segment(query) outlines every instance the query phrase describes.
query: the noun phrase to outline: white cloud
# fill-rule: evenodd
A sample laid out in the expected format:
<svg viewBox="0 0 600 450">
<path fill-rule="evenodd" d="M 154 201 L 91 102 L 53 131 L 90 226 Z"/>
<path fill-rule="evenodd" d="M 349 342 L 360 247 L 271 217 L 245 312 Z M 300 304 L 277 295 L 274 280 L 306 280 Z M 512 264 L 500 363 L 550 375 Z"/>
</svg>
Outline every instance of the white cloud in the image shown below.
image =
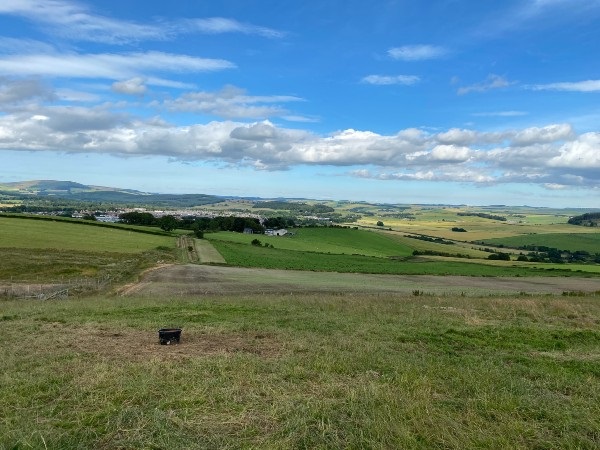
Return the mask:
<svg viewBox="0 0 600 450">
<path fill-rule="evenodd" d="M 600 80 L 585 80 L 587 81 L 571 82 L 562 82 L 546 84 L 542 84 L 527 86 L 533 90 L 549 90 L 558 91 L 581 92 L 600 92 Z"/>
<path fill-rule="evenodd" d="M 56 106 L 22 110 L 0 116 L 0 150 L 83 152 L 114 154 L 124 156 L 162 155 L 183 161 L 212 161 L 235 165 L 247 165 L 260 170 L 280 170 L 296 165 L 345 166 L 352 168 L 352 175 L 383 180 L 409 180 L 450 181 L 481 184 L 502 183 L 536 183 L 544 186 L 563 185 L 594 189 L 600 187 L 600 133 L 576 134 L 569 125 L 561 124 L 495 132 L 483 132 L 465 129 L 453 129 L 434 134 L 415 129 L 405 129 L 388 136 L 365 130 L 345 129 L 323 137 L 305 130 L 281 127 L 269 121 L 247 123 L 236 121 L 221 121 L 185 126 L 169 124 L 159 117 L 143 120 L 111 111 L 109 105 L 93 108 Z"/>
<path fill-rule="evenodd" d="M 478 83 L 473 84 L 469 86 L 461 87 L 457 90 L 458 95 L 463 95 L 468 93 L 475 92 L 482 93 L 494 89 L 505 88 L 516 83 L 516 82 L 507 80 L 505 77 L 494 74 L 489 74 L 485 81 Z"/>
<path fill-rule="evenodd" d="M 485 112 L 473 113 L 472 116 L 479 117 L 516 117 L 528 115 L 530 113 L 523 111 L 510 110 L 506 111 L 499 111 Z"/>
<path fill-rule="evenodd" d="M 473 130 L 469 130 L 453 128 L 447 131 L 437 134 L 436 138 L 440 142 L 446 144 L 458 144 L 467 145 L 475 143 L 479 140 L 479 133 Z"/>
<path fill-rule="evenodd" d="M 15 76 L 39 76 L 82 78 L 104 78 L 116 80 L 121 80 L 125 78 L 140 76 L 147 72 L 156 73 L 203 72 L 216 71 L 234 68 L 234 64 L 226 60 L 201 58 L 185 55 L 148 51 L 150 52 L 115 54 L 110 53 L 92 54 L 39 54 L 8 56 L 0 57 L 0 74 Z"/>
<path fill-rule="evenodd" d="M 268 38 L 280 38 L 285 35 L 283 32 L 273 29 L 240 22 L 232 19 L 219 17 L 213 17 L 211 18 L 206 18 L 190 19 L 185 22 L 190 28 L 193 31 L 197 31 L 210 34 L 233 33 L 239 33 L 257 35 Z"/>
<path fill-rule="evenodd" d="M 568 168 L 572 168 L 589 170 L 593 170 L 600 174 L 600 133 L 588 133 L 581 135 L 578 139 L 565 143 L 559 150 L 559 154 L 555 156 L 548 161 L 548 165 L 552 167 Z"/>
<path fill-rule="evenodd" d="M 115 92 L 127 95 L 131 95 L 140 96 L 146 93 L 147 87 L 145 84 L 145 79 L 141 77 L 135 77 L 130 79 L 112 83 L 111 89 Z"/>
<path fill-rule="evenodd" d="M 574 132 L 572 128 L 569 124 L 556 124 L 544 127 L 531 127 L 515 133 L 512 137 L 513 145 L 522 146 L 566 140 L 574 139 Z"/>
<path fill-rule="evenodd" d="M 186 93 L 173 100 L 166 101 L 164 106 L 175 111 L 198 112 L 214 115 L 225 118 L 264 118 L 276 116 L 287 116 L 287 111 L 279 105 L 285 103 L 302 101 L 300 97 L 282 95 L 256 96 L 249 95 L 242 89 L 230 85 L 217 92 L 198 91 Z"/>
<path fill-rule="evenodd" d="M 467 147 L 462 146 L 439 144 L 441 145 L 437 145 L 430 151 L 429 156 L 432 161 L 445 162 L 459 163 L 467 161 L 471 155 L 471 150 Z"/>
<path fill-rule="evenodd" d="M 551 190 L 564 190 L 568 188 L 568 186 L 563 184 L 551 183 L 544 183 L 543 185 L 546 189 Z"/>
<path fill-rule="evenodd" d="M 418 76 L 410 75 L 396 75 L 392 76 L 378 75 L 370 75 L 363 78 L 361 82 L 376 85 L 393 85 L 397 84 L 404 85 L 412 85 L 420 81 L 420 79 Z"/>
<path fill-rule="evenodd" d="M 71 39 L 119 44 L 151 39 L 156 40 L 166 39 L 168 35 L 168 27 L 162 27 L 158 25 L 144 25 L 129 21 L 118 20 L 90 13 L 86 8 L 77 3 L 59 0 L 4 0 L 0 5 L 0 14 L 5 14 L 22 16 L 40 23 L 51 28 L 52 34 Z"/>
<path fill-rule="evenodd" d="M 413 61 L 433 59 L 439 58 L 446 55 L 447 51 L 442 47 L 430 45 L 407 45 L 405 46 L 390 48 L 387 53 L 391 57 L 394 59 L 406 61 Z"/>
<path fill-rule="evenodd" d="M 47 29 L 54 36 L 59 36 L 70 40 L 98 42 L 119 45 L 151 40 L 169 40 L 180 34 L 197 32 L 213 34 L 228 33 L 239 33 L 259 36 L 269 38 L 280 38 L 286 35 L 282 32 L 271 28 L 239 22 L 233 19 L 219 17 L 175 20 L 175 21 L 160 20 L 152 24 L 144 24 L 131 21 L 119 20 L 94 13 L 79 3 L 65 0 L 4 0 L 0 5 L 0 14 L 21 16 L 38 23 Z"/>
</svg>

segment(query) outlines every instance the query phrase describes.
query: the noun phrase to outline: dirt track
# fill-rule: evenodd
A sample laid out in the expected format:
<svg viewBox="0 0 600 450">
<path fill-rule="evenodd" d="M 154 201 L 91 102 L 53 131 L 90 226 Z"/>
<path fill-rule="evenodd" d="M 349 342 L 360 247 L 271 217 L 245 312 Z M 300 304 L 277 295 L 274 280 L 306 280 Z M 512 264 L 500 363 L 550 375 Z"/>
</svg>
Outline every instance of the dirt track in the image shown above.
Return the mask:
<svg viewBox="0 0 600 450">
<path fill-rule="evenodd" d="M 600 292 L 600 278 L 558 277 L 533 277 L 527 278 L 505 277 L 490 277 L 383 275 L 313 272 L 226 267 L 188 264 L 161 267 L 146 273 L 139 283 L 129 286 L 120 295 L 186 295 L 273 293 L 323 292 L 336 293 L 412 293 L 418 290 L 424 293 L 477 295 L 496 294 L 535 293 L 560 294 L 564 292 Z"/>
</svg>

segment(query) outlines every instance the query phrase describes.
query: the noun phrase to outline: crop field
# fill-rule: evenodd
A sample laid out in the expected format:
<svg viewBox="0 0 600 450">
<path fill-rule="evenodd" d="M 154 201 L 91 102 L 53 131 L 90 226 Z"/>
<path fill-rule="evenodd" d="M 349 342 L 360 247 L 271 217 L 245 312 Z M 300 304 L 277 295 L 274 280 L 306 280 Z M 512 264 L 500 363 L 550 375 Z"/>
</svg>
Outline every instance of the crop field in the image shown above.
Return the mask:
<svg viewBox="0 0 600 450">
<path fill-rule="evenodd" d="M 597 296 L 545 296 L 483 297 L 339 294 L 252 295 L 184 297 L 92 297 L 49 302 L 29 301 L 0 301 L 2 356 L 0 360 L 0 448 L 448 448 L 567 448 L 594 449 L 600 446 L 600 303 Z M 159 346 L 156 329 L 167 326 L 183 327 L 180 345 Z"/>
</svg>

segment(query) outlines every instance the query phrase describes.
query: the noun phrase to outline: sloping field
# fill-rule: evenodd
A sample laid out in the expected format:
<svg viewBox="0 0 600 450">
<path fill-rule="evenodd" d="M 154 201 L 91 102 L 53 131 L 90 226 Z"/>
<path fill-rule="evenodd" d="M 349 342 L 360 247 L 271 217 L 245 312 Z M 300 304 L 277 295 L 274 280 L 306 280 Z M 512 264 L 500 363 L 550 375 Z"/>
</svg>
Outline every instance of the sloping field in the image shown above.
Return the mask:
<svg viewBox="0 0 600 450">
<path fill-rule="evenodd" d="M 336 254 L 373 256 L 378 257 L 401 256 L 407 256 L 411 254 L 413 249 L 406 245 L 392 239 L 388 236 L 380 233 L 362 230 L 357 230 L 349 228 L 334 228 L 320 227 L 318 228 L 306 228 L 292 229 L 293 235 L 279 236 L 250 235 L 230 232 L 208 233 L 204 235 L 206 239 L 248 244 L 254 239 L 258 238 L 261 242 L 273 245 L 276 249 Z"/>
<path fill-rule="evenodd" d="M 161 246 L 174 247 L 175 241 L 173 237 L 139 233 L 123 229 L 88 226 L 73 222 L 55 221 L 42 221 L 0 217 L 0 248 L 46 249 L 79 250 L 93 252 L 138 253 Z"/>
</svg>

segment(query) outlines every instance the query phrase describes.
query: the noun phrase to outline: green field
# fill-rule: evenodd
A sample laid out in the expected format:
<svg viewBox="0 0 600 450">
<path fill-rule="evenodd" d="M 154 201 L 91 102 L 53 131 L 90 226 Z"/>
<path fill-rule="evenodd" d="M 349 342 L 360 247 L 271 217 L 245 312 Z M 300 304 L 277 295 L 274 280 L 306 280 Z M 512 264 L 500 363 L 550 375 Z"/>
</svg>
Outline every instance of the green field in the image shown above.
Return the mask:
<svg viewBox="0 0 600 450">
<path fill-rule="evenodd" d="M 319 228 L 306 228 L 290 229 L 293 235 L 279 236 L 252 235 L 229 232 L 208 233 L 204 236 L 211 241 L 216 240 L 249 244 L 254 239 L 259 239 L 263 244 L 267 243 L 272 245 L 276 248 L 297 251 L 325 253 L 382 257 L 397 256 L 407 256 L 412 254 L 412 248 L 389 237 L 380 233 L 362 230 L 357 230 L 349 228 L 331 228 L 321 227 Z"/>
<path fill-rule="evenodd" d="M 30 301 L 0 301 L 2 356 L 0 360 L 0 448 L 236 448 L 391 448 L 418 449 L 513 448 L 517 449 L 550 448 L 597 449 L 600 445 L 600 304 L 597 297 L 455 297 L 379 295 L 295 295 L 232 296 L 228 297 L 92 298 L 48 302 Z M 159 346 L 157 328 L 176 325 L 183 328 L 181 345 Z"/>
<path fill-rule="evenodd" d="M 494 239 L 485 239 L 485 242 L 496 246 L 501 244 L 508 247 L 516 248 L 527 245 L 545 246 L 562 250 L 575 251 L 587 251 L 592 254 L 600 253 L 600 231 L 593 233 L 568 233 L 530 234 L 504 238 Z"/>
<path fill-rule="evenodd" d="M 600 265 L 542 264 L 434 257 L 411 257 L 414 247 L 468 252 L 469 245 L 441 245 L 405 238 L 401 232 L 356 230 L 351 228 L 300 228 L 287 238 L 229 233 L 206 233 L 199 252 L 200 260 L 217 261 L 211 243 L 230 266 L 303 270 L 289 275 L 289 270 L 250 270 L 216 266 L 171 265 L 177 261 L 176 238 L 68 222 L 28 220 L 0 217 L 0 237 L 0 449 L 42 448 L 153 449 L 173 448 L 202 449 L 372 448 L 377 449 L 553 448 L 596 449 L 600 447 L 600 291 L 595 293 Z M 44 301 L 14 296 L 15 286 L 26 292 L 79 277 L 111 280 L 107 288 L 71 290 L 76 294 Z M 159 346 L 157 329 L 175 326 L 184 328 L 180 345 Z M 546 288 L 551 282 L 538 276 L 593 276 L 569 279 L 568 290 Z M 478 275 L 477 284 L 462 278 L 399 277 L 393 280 L 385 274 L 442 275 Z M 149 272 L 136 284 L 141 271 L 167 263 L 170 267 Z M 520 291 L 519 277 L 529 277 L 531 291 Z M 594 234 L 570 235 L 571 243 L 582 242 Z M 425 225 L 448 233 L 448 222 Z M 190 238 L 181 241 L 179 252 L 190 252 Z M 250 245 L 256 238 L 266 245 Z"/>
<path fill-rule="evenodd" d="M 121 281 L 130 279 L 138 274 L 142 270 L 160 263 L 176 261 L 174 237 L 135 232 L 131 228 L 125 229 L 91 226 L 84 223 L 72 221 L 50 221 L 0 217 L 0 281 L 36 283 L 60 283 L 64 281 L 82 278 L 102 278 Z"/>
<path fill-rule="evenodd" d="M 590 266 L 590 271 L 584 266 L 571 267 L 563 264 L 559 269 L 556 265 L 530 264 L 504 263 L 470 260 L 460 260 L 445 258 L 411 258 L 407 260 L 399 260 L 358 255 L 325 254 L 313 252 L 292 251 L 283 249 L 258 247 L 247 244 L 213 240 L 212 243 L 229 265 L 244 267 L 253 267 L 275 269 L 389 274 L 436 275 L 497 276 L 583 276 L 583 269 L 587 276 L 598 275 L 597 266 Z"/>
<path fill-rule="evenodd" d="M 169 236 L 162 236 L 136 232 L 126 229 L 121 229 L 93 226 L 88 226 L 74 222 L 56 221 L 43 221 L 0 217 L 0 248 L 4 247 L 15 248 L 76 250 L 106 252 L 129 253 L 142 252 L 160 246 L 174 246 L 174 238 Z"/>
</svg>

